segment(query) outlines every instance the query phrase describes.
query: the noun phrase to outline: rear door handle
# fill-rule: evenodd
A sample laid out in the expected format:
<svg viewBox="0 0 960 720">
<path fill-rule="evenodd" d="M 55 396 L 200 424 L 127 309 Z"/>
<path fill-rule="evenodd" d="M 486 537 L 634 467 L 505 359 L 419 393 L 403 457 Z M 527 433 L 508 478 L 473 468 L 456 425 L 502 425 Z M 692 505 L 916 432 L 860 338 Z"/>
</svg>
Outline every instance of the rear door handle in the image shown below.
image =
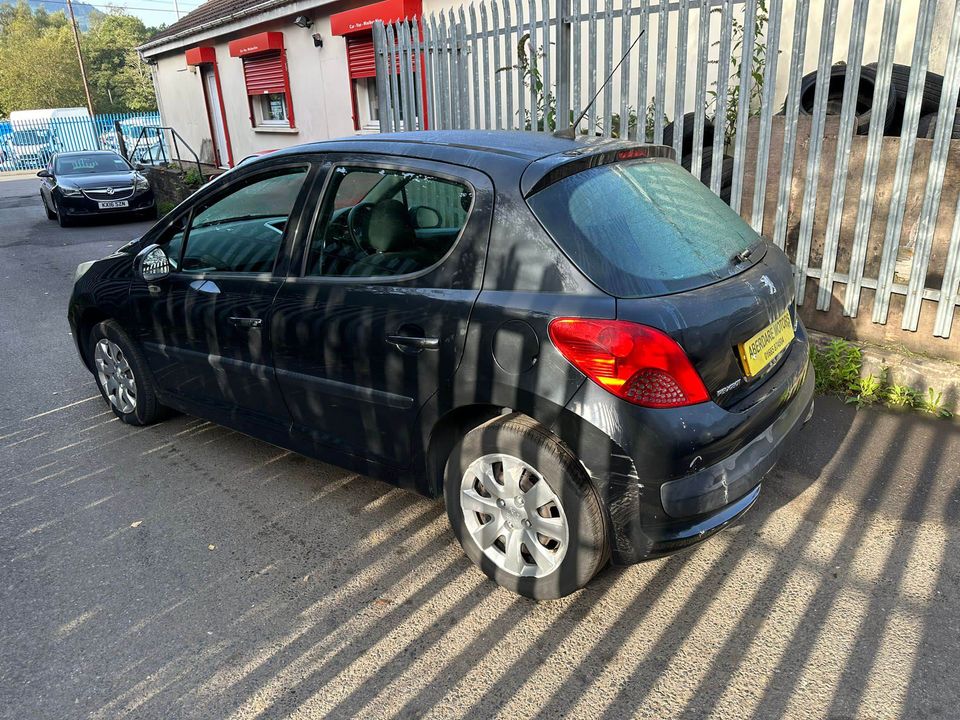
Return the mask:
<svg viewBox="0 0 960 720">
<path fill-rule="evenodd" d="M 258 328 L 262 326 L 262 319 L 258 318 L 242 317 L 236 317 L 232 316 L 227 319 L 233 326 L 244 328 Z"/>
<path fill-rule="evenodd" d="M 388 342 L 402 349 L 407 348 L 420 350 L 424 349 L 435 350 L 439 348 L 440 340 L 436 337 L 426 337 L 395 335 L 387 335 L 386 338 Z"/>
</svg>

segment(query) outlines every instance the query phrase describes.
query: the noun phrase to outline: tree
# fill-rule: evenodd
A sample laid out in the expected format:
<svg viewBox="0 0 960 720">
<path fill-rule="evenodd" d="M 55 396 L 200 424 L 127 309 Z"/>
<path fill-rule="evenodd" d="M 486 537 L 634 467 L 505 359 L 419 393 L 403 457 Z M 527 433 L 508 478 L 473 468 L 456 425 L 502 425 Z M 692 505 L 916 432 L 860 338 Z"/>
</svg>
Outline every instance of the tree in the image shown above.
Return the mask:
<svg viewBox="0 0 960 720">
<path fill-rule="evenodd" d="M 140 19 L 115 9 L 108 14 L 102 14 L 93 21 L 90 31 L 84 36 L 83 45 L 95 106 L 98 112 L 151 111 L 156 109 L 156 101 L 150 70 L 140 59 L 135 48 L 147 40 L 152 32 L 146 28 Z"/>
<path fill-rule="evenodd" d="M 63 12 L 32 11 L 24 0 L 20 0 L 17 5 L 0 4 L 0 117 L 7 117 L 12 110 L 84 106 L 85 102 L 81 78 L 69 22 Z M 91 16 L 91 29 L 80 37 L 96 113 L 156 110 L 156 101 L 149 68 L 141 61 L 135 49 L 154 33 L 137 18 L 115 9 L 108 14 L 98 13 Z"/>
<path fill-rule="evenodd" d="M 68 20 L 63 12 L 49 13 L 41 9 L 33 13 L 23 0 L 15 6 L 0 5 L 0 117 L 8 116 L 11 111 L 22 109 L 76 106 L 83 106 L 85 102 L 79 70 Z"/>
</svg>

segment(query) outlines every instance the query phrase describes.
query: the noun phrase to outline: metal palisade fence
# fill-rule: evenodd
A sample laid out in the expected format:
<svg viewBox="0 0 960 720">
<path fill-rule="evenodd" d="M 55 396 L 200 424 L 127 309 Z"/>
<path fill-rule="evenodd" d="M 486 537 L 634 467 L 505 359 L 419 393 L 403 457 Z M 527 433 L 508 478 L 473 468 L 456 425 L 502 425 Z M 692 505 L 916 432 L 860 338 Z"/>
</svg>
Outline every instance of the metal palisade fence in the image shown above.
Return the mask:
<svg viewBox="0 0 960 720">
<path fill-rule="evenodd" d="M 134 147 L 143 129 L 161 125 L 158 113 L 134 113 L 90 115 L 84 110 L 73 108 L 14 112 L 9 119 L 0 120 L 0 173 L 17 171 L 38 170 L 46 166 L 54 154 L 61 152 L 93 150 L 111 150 L 127 154 Z M 144 150 L 159 157 L 164 153 L 165 148 L 156 147 Z M 153 144 L 167 144 L 163 138 L 154 139 Z M 150 158 L 140 157 L 135 160 L 149 162 Z"/>
<path fill-rule="evenodd" d="M 548 132 L 568 127 L 599 90 L 599 96 L 577 128 L 579 133 L 623 137 L 673 146 L 679 161 L 788 254 L 795 265 L 797 300 L 825 311 L 838 304 L 846 318 L 865 312 L 863 288 L 870 289 L 871 321 L 885 325 L 894 304 L 903 329 L 917 331 L 924 301 L 928 301 L 924 325 L 935 337 L 949 338 L 960 291 L 960 180 L 949 171 L 947 157 L 960 133 L 957 105 L 960 88 L 960 1 L 951 0 L 501 0 L 479 4 L 374 27 L 381 131 L 481 128 Z"/>
</svg>

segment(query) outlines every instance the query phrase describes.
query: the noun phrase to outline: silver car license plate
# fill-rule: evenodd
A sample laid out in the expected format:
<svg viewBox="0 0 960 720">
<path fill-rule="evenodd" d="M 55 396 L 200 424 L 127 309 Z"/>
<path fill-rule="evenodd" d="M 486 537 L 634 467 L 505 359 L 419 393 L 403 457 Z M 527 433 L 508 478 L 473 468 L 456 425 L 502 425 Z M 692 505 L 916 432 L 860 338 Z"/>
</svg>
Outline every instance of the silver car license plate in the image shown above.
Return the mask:
<svg viewBox="0 0 960 720">
<path fill-rule="evenodd" d="M 98 202 L 99 209 L 107 209 L 124 208 L 129 206 L 129 201 L 125 200 L 118 200 L 116 201 L 102 201 Z"/>
</svg>

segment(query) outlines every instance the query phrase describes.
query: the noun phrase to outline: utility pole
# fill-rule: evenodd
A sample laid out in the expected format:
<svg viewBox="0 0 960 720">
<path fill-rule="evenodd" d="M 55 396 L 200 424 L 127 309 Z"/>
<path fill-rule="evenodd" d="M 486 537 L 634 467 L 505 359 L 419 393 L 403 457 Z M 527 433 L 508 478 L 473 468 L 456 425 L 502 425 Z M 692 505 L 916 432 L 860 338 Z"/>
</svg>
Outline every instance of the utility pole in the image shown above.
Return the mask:
<svg viewBox="0 0 960 720">
<path fill-rule="evenodd" d="M 71 0 L 66 0 L 69 11 L 73 33 L 80 69 L 82 81 L 89 113 L 93 118 L 94 114 L 94 110 L 89 88 L 81 49 L 79 32 Z"/>
<path fill-rule="evenodd" d="M 177 20 L 179 21 L 181 16 L 180 13 L 178 2 L 177 0 L 173 0 L 174 7 Z"/>
</svg>

